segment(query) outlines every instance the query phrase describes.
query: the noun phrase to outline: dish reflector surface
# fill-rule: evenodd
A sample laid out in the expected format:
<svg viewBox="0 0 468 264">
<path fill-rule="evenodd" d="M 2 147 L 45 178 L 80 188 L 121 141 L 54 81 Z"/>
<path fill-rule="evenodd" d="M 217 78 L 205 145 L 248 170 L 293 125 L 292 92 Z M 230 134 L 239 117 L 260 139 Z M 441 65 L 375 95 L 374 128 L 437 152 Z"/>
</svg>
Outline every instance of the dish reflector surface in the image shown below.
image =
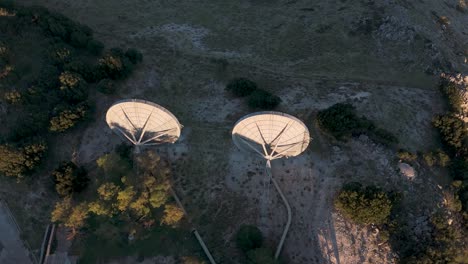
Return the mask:
<svg viewBox="0 0 468 264">
<path fill-rule="evenodd" d="M 259 112 L 248 115 L 240 119 L 236 124 L 232 132 L 232 137 L 236 146 L 242 150 L 256 153 L 268 160 L 272 160 L 284 157 L 290 157 L 299 155 L 306 149 L 310 141 L 309 131 L 302 121 L 290 115 L 279 112 L 268 111 L 266 112 Z"/>
<path fill-rule="evenodd" d="M 166 109 L 154 103 L 142 100 L 134 99 L 129 99 L 116 102 L 108 109 L 106 116 L 106 121 L 111 129 L 116 133 L 123 136 L 128 140 L 135 145 L 153 145 L 165 143 L 174 143 L 180 137 L 181 129 L 181 125 L 175 116 Z"/>
</svg>

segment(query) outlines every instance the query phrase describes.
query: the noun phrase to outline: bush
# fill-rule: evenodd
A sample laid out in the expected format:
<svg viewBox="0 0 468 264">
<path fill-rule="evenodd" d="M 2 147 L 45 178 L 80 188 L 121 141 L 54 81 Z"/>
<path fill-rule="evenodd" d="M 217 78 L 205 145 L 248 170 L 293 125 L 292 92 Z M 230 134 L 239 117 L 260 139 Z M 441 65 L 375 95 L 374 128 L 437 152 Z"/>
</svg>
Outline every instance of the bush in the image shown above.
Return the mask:
<svg viewBox="0 0 468 264">
<path fill-rule="evenodd" d="M 114 94 L 116 90 L 115 86 L 113 81 L 109 79 L 102 79 L 97 85 L 97 90 L 102 93 L 107 94 Z"/>
<path fill-rule="evenodd" d="M 99 77 L 97 73 L 96 72 L 96 67 L 78 59 L 76 59 L 64 65 L 64 71 L 72 72 L 81 75 L 82 78 L 88 82 L 92 83 L 97 81 Z"/>
<path fill-rule="evenodd" d="M 28 173 L 32 172 L 40 163 L 44 155 L 47 148 L 44 142 L 40 142 L 36 143 L 32 143 L 20 148 L 16 148 L 10 145 L 0 145 L 0 173 L 1 173 L 7 176 L 21 177 Z"/>
<path fill-rule="evenodd" d="M 433 120 L 433 124 L 438 130 L 441 136 L 443 143 L 448 147 L 451 152 L 458 153 L 466 151 L 465 141 L 467 138 L 468 133 L 467 132 L 465 123 L 457 117 L 450 114 L 446 114 L 448 115 L 438 116 Z"/>
<path fill-rule="evenodd" d="M 131 48 L 129 49 L 127 49 L 126 53 L 125 51 L 125 56 L 134 64 L 140 63 L 143 59 L 143 56 L 141 52 L 135 49 Z"/>
<path fill-rule="evenodd" d="M 450 162 L 450 158 L 446 153 L 441 150 L 436 150 L 438 151 L 434 151 L 426 153 L 423 156 L 423 158 L 426 163 L 429 167 L 436 166 L 444 167 L 448 166 L 449 162 Z"/>
<path fill-rule="evenodd" d="M 366 131 L 368 128 L 368 122 L 363 122 L 363 118 L 359 118 L 356 114 L 355 108 L 350 104 L 338 103 L 324 110 L 319 111 L 317 117 L 319 125 L 338 139 L 342 139 L 350 136 L 358 131 Z"/>
<path fill-rule="evenodd" d="M 449 82 L 445 82 L 441 84 L 441 89 L 442 91 L 445 95 L 447 101 L 452 111 L 457 112 L 461 112 L 462 110 L 462 105 L 464 101 L 462 89 L 459 88 L 455 83 Z"/>
<path fill-rule="evenodd" d="M 110 52 L 104 55 L 98 62 L 98 68 L 101 78 L 109 78 L 114 80 L 121 79 L 125 78 L 129 76 L 133 70 L 133 65 L 127 57 L 125 57 L 122 51 L 117 49 L 115 49 Z"/>
<path fill-rule="evenodd" d="M 229 91 L 238 97 L 244 97 L 252 94 L 257 88 L 257 84 L 249 79 L 243 78 L 232 79 L 227 85 L 225 90 Z"/>
<path fill-rule="evenodd" d="M 83 79 L 79 74 L 66 71 L 62 73 L 59 77 L 60 83 L 60 91 L 63 98 L 72 103 L 76 103 L 84 101 L 87 98 L 88 94 L 86 83 Z"/>
<path fill-rule="evenodd" d="M 362 187 L 362 185 L 358 183 L 351 183 L 344 186 L 334 201 L 335 206 L 343 215 L 359 224 L 369 225 L 370 224 L 376 224 L 378 225 L 387 223 L 388 218 L 392 210 L 393 204 L 386 192 L 383 191 L 379 188 L 372 186 Z"/>
<path fill-rule="evenodd" d="M 87 47 L 88 44 L 91 39 L 91 37 L 84 32 L 82 31 L 72 31 L 70 35 L 70 44 L 75 47 L 78 48 L 83 48 Z"/>
<path fill-rule="evenodd" d="M 83 119 L 87 116 L 88 108 L 89 108 L 85 103 L 74 108 L 67 108 L 63 110 L 59 110 L 56 116 L 51 118 L 50 123 L 49 130 L 55 132 L 63 132 L 66 130 L 75 126 L 77 122 Z"/>
<path fill-rule="evenodd" d="M 49 57 L 54 65 L 63 65 L 69 62 L 70 62 L 71 59 L 73 55 L 72 51 L 67 45 L 57 44 L 59 45 L 54 45 L 49 51 Z"/>
<path fill-rule="evenodd" d="M 248 105 L 253 108 L 258 108 L 262 109 L 269 110 L 273 109 L 281 103 L 281 99 L 277 96 L 270 93 L 270 92 L 259 89 L 257 89 L 249 96 Z"/>
<path fill-rule="evenodd" d="M 367 134 L 369 138 L 376 142 L 386 146 L 398 143 L 398 138 L 389 132 L 381 128 L 376 127 L 374 123 L 366 118 L 357 116 L 355 108 L 351 104 L 339 103 L 326 109 L 319 111 L 317 117 L 318 123 L 321 128 L 330 133 L 336 138 L 342 140 L 351 136 L 355 136 L 363 134 Z"/>
<path fill-rule="evenodd" d="M 239 248 L 244 252 L 247 252 L 254 249 L 259 248 L 262 246 L 263 238 L 261 231 L 255 226 L 249 225 L 242 225 L 237 233 L 236 238 L 236 243 Z"/>
<path fill-rule="evenodd" d="M 99 41 L 92 39 L 90 39 L 87 44 L 87 47 L 86 47 L 89 52 L 94 55 L 100 55 L 102 52 L 104 48 L 104 45 Z"/>
<path fill-rule="evenodd" d="M 411 152 L 400 149 L 397 153 L 398 158 L 401 160 L 408 162 L 410 162 L 414 161 L 418 158 L 417 154 L 411 153 Z"/>
<path fill-rule="evenodd" d="M 68 196 L 74 193 L 78 193 L 85 189 L 89 183 L 89 179 L 86 172 L 84 168 L 76 166 L 73 162 L 62 162 L 62 164 L 55 170 L 52 173 L 53 180 L 55 184 L 55 188 L 57 192 L 60 196 Z"/>
<path fill-rule="evenodd" d="M 247 257 L 249 261 L 248 263 L 251 264 L 279 264 L 279 261 L 275 259 L 272 250 L 268 248 L 259 248 L 251 250 L 247 253 Z"/>
</svg>

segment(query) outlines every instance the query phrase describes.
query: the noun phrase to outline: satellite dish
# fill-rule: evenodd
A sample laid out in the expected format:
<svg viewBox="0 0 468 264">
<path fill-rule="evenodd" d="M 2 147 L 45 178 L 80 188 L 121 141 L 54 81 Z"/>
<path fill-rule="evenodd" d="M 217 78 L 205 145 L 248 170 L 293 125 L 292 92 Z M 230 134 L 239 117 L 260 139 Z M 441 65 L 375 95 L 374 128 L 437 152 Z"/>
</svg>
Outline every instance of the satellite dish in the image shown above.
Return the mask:
<svg viewBox="0 0 468 264">
<path fill-rule="evenodd" d="M 236 123 L 232 133 L 232 137 L 235 144 L 238 148 L 245 151 L 254 152 L 258 154 L 267 160 L 271 160 L 296 156 L 302 153 L 308 146 L 310 139 L 309 133 L 307 127 L 299 119 L 287 114 L 279 112 L 258 112 L 246 116 L 242 118 Z"/>
<path fill-rule="evenodd" d="M 277 159 L 285 157 L 287 158 L 297 156 L 303 152 L 309 144 L 310 140 L 310 135 L 308 130 L 302 121 L 290 115 L 279 112 L 267 111 L 265 112 L 259 112 L 250 114 L 240 119 L 235 125 L 232 132 L 232 138 L 235 145 L 241 150 L 257 154 L 266 160 L 266 172 L 280 195 L 286 207 L 288 216 L 285 228 L 275 254 L 275 258 L 278 258 L 290 226 L 291 222 L 291 208 L 286 198 L 271 173 L 271 161 Z"/>
<path fill-rule="evenodd" d="M 136 146 L 136 153 L 140 146 L 148 146 L 166 143 L 174 143 L 180 136 L 182 126 L 178 121 L 176 117 L 166 109 L 154 103 L 142 100 L 133 99 L 119 101 L 113 104 L 108 110 L 106 116 L 106 121 L 111 129 L 120 136 L 122 136 Z"/>
</svg>

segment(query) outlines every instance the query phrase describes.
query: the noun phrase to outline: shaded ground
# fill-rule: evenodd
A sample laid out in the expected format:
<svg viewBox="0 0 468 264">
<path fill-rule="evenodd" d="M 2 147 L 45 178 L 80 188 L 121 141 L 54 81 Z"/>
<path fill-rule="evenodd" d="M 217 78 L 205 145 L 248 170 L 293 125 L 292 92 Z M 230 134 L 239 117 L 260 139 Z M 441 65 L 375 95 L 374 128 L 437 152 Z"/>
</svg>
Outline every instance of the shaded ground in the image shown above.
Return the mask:
<svg viewBox="0 0 468 264">
<path fill-rule="evenodd" d="M 28 256 L 29 252 L 24 246 L 21 240 L 19 232 L 16 225 L 11 217 L 13 217 L 5 206 L 4 202 L 0 199 L 0 263 L 9 264 L 25 263 L 24 264 L 32 263 Z"/>
</svg>

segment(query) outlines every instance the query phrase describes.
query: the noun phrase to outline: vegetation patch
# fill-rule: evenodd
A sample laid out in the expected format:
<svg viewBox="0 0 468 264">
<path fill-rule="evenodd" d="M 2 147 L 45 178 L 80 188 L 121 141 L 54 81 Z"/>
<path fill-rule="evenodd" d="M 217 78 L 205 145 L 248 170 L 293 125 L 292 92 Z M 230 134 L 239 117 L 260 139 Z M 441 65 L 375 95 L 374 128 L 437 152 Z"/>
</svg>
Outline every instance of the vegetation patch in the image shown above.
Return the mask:
<svg viewBox="0 0 468 264">
<path fill-rule="evenodd" d="M 387 146 L 399 143 L 398 139 L 389 132 L 381 128 L 377 127 L 374 123 L 363 116 L 359 117 L 356 112 L 355 107 L 350 104 L 339 103 L 319 112 L 317 117 L 320 127 L 331 134 L 337 139 L 344 140 L 352 136 L 358 136 L 362 134 L 366 134 L 373 140 Z"/>
<path fill-rule="evenodd" d="M 345 185 L 335 199 L 334 203 L 336 208 L 346 217 L 359 224 L 367 225 L 372 224 L 379 225 L 386 224 L 388 220 L 394 204 L 388 193 L 375 186 L 362 186 L 361 184 L 353 182 Z"/>
<path fill-rule="evenodd" d="M 0 155 L 1 174 L 12 176 L 23 176 L 32 173 L 35 167 L 41 163 L 48 142 L 55 140 L 53 132 L 62 133 L 76 127 L 89 117 L 94 106 L 93 98 L 89 97 L 99 82 L 98 90 L 111 94 L 116 90 L 110 80 L 122 79 L 127 77 L 142 59 L 141 53 L 134 49 L 123 50 L 116 48 L 104 52 L 104 45 L 93 38 L 93 32 L 89 27 L 75 22 L 58 13 L 53 12 L 41 7 L 21 7 L 8 2 L 1 2 L 0 7 L 4 16 L 0 16 L 0 83 L 0 95 L 6 103 L 6 109 L 0 116 L 5 126 L 0 131 L 2 151 L 5 155 Z"/>
<path fill-rule="evenodd" d="M 237 233 L 236 238 L 236 243 L 239 249 L 241 249 L 246 256 L 248 264 L 278 264 L 281 262 L 274 258 L 273 251 L 269 248 L 263 246 L 263 236 L 260 230 L 256 226 L 248 225 L 242 225 Z"/>
</svg>

